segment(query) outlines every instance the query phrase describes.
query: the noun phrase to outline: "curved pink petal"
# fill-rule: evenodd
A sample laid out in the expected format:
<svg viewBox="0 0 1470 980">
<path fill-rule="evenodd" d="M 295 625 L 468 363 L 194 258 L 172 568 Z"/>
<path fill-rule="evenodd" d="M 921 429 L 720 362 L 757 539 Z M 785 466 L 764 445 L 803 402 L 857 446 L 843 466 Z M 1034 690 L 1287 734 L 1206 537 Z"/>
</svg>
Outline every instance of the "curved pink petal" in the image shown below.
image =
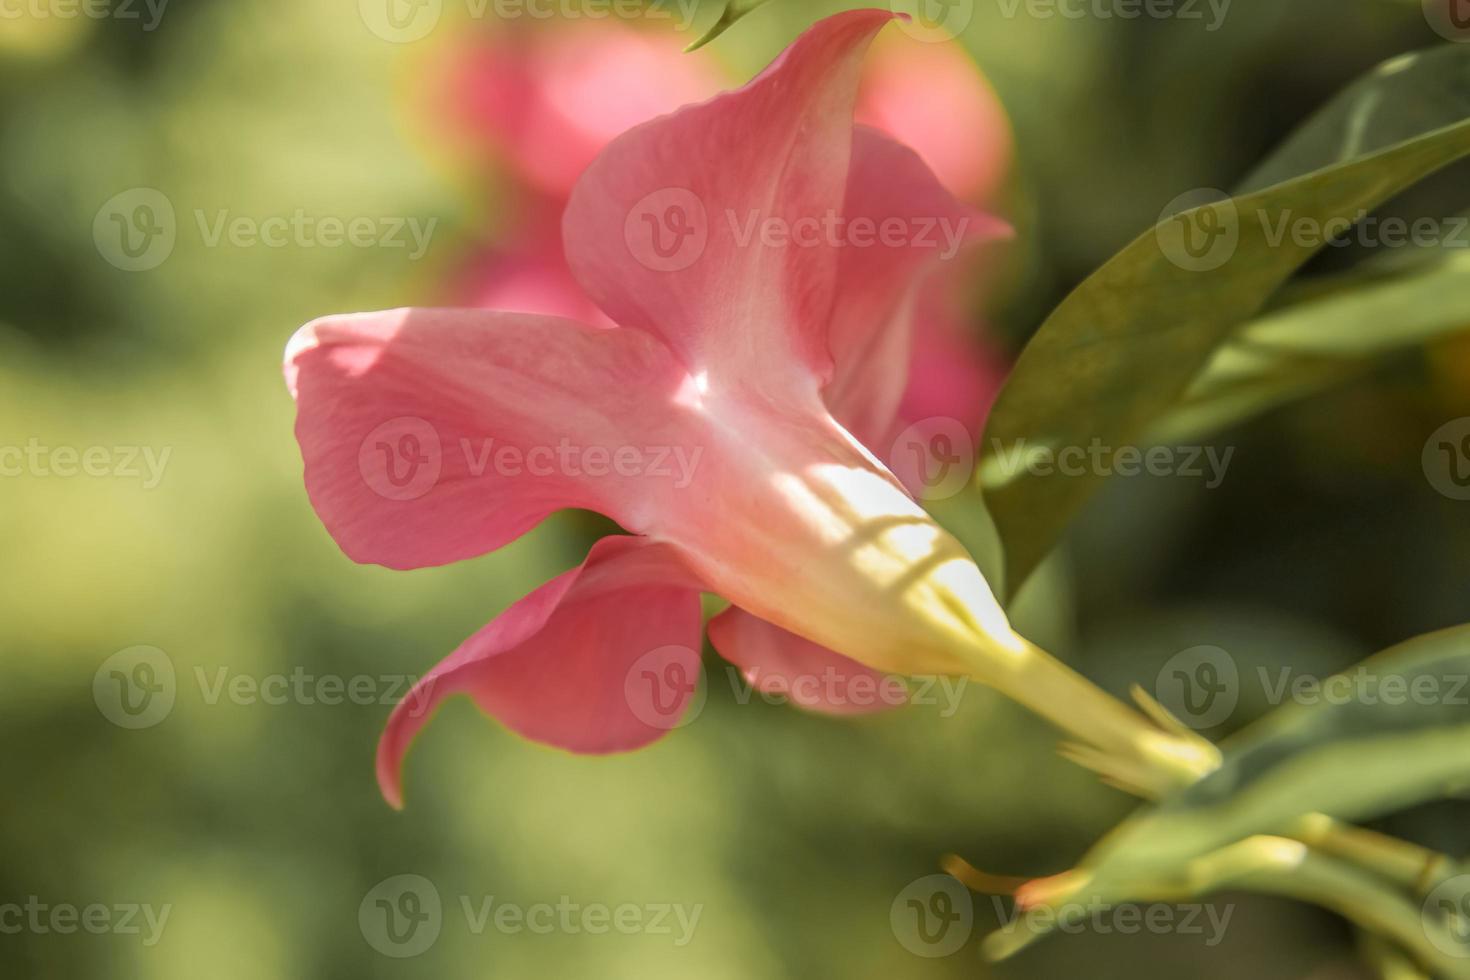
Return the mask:
<svg viewBox="0 0 1470 980">
<path fill-rule="evenodd" d="M 880 457 L 888 447 L 881 445 L 893 422 L 910 377 L 914 304 L 923 280 L 945 266 L 953 268 L 965 260 L 964 246 L 1010 234 L 1006 223 L 957 202 L 913 150 L 868 127 L 856 127 L 845 209 L 854 236 L 859 226 L 875 229 L 870 243 L 840 250 L 838 287 L 828 335 L 836 369 L 823 397 L 835 417 Z"/>
<path fill-rule="evenodd" d="M 837 249 L 830 246 L 829 222 L 840 215 L 847 182 L 852 114 L 863 49 L 893 13 L 862 9 L 829 17 L 805 32 L 761 74 L 743 88 L 639 126 L 615 139 L 588 168 L 575 188 L 564 217 L 564 238 L 570 268 L 591 297 L 619 324 L 647 329 L 663 336 L 692 372 L 742 376 L 746 385 L 761 385 L 769 392 L 812 388 L 812 379 L 829 375 L 826 326 L 836 279 Z"/>
<path fill-rule="evenodd" d="M 712 645 L 726 659 L 740 668 L 747 682 L 764 693 L 783 695 L 799 707 L 835 714 L 865 714 L 898 706 L 908 702 L 908 689 L 900 677 L 879 672 L 733 606 L 711 620 L 707 628 Z"/>
<path fill-rule="evenodd" d="M 554 317 L 481 311 L 413 309 L 323 318 L 301 329 L 288 346 L 285 375 L 298 405 L 296 432 L 304 458 L 307 493 L 328 531 L 352 559 L 401 569 L 443 564 L 488 552 L 516 538 L 555 510 L 572 507 L 597 510 L 638 531 L 671 487 L 674 475 L 646 465 L 653 448 L 687 444 L 691 438 L 677 428 L 684 419 L 674 402 L 685 374 L 658 340 L 638 331 L 599 329 Z"/>
<path fill-rule="evenodd" d="M 872 49 L 860 91 L 857 112 L 857 121 L 875 126 L 901 142 L 914 148 L 948 189 L 967 201 L 986 202 L 1000 189 L 1012 161 L 1014 140 L 1004 107 L 977 66 L 959 43 L 925 44 L 895 33 L 879 39 Z"/>
<path fill-rule="evenodd" d="M 662 38 L 608 22 L 561 23 L 555 30 L 510 30 L 450 53 L 446 90 L 459 127 L 510 161 L 518 179 L 559 198 L 567 195 L 583 170 L 609 141 L 629 128 L 686 104 L 713 96 L 721 86 L 721 75 L 707 50 L 687 55 Z"/>
<path fill-rule="evenodd" d="M 616 536 L 599 540 L 581 566 L 556 577 L 505 610 L 427 674 L 393 710 L 377 749 L 377 774 L 384 797 L 397 808 L 402 806 L 401 768 L 411 742 L 441 702 L 452 694 L 467 693 L 482 710 L 526 738 L 581 753 L 609 753 L 642 747 L 679 725 L 698 683 L 701 616 L 699 586 L 669 546 L 634 537 Z"/>
</svg>

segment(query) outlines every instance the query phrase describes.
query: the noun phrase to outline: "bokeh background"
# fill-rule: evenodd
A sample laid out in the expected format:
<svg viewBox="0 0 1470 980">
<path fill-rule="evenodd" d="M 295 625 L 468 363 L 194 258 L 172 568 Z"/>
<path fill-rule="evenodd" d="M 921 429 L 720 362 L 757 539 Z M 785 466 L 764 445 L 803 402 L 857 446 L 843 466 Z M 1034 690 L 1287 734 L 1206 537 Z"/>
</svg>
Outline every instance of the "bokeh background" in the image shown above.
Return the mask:
<svg viewBox="0 0 1470 980">
<path fill-rule="evenodd" d="M 351 564 L 307 506 L 279 360 L 296 326 L 328 312 L 462 301 L 493 291 L 496 259 L 539 200 L 515 147 L 483 137 L 485 82 L 455 72 L 466 49 L 509 59 L 557 32 L 636 31 L 653 50 L 677 51 L 717 13 L 702 6 L 693 30 L 653 16 L 593 24 L 575 1 L 546 21 L 445 0 L 443 16 L 418 40 L 384 40 L 367 0 L 175 0 L 162 9 L 115 2 L 69 18 L 60 0 L 25 0 L 0 17 L 0 445 L 169 453 L 161 476 L 0 476 L 0 902 L 168 906 L 163 934 L 0 932 L 0 975 L 31 978 L 704 977 L 1355 977 L 1357 936 L 1315 908 L 1242 894 L 1214 900 L 1232 916 L 1218 944 L 1185 932 L 1056 936 L 1000 967 L 982 963 L 976 945 L 1005 908 L 978 897 L 968 940 L 949 957 L 920 957 L 889 920 L 894 902 L 951 850 L 992 872 L 1027 876 L 1061 871 L 1133 804 L 1057 757 L 1045 726 L 984 690 L 965 689 L 955 712 L 925 706 L 858 720 L 833 720 L 743 697 L 711 654 L 703 710 L 675 735 L 633 756 L 582 759 L 520 741 L 457 700 L 427 730 L 410 760 L 407 811 L 395 814 L 379 798 L 370 763 L 391 699 L 494 613 L 579 558 L 602 525 L 563 514 L 500 553 L 451 567 L 403 574 Z M 1221 646 L 1238 661 L 1319 674 L 1411 635 L 1470 619 L 1468 505 L 1437 494 L 1419 465 L 1424 438 L 1446 419 L 1470 413 L 1470 347 L 1449 342 L 1399 357 L 1352 383 L 1249 422 L 1216 440 L 1236 448 L 1228 479 L 1216 490 L 1183 480 L 1116 480 L 1019 602 L 1022 627 L 1115 690 L 1153 683 L 1171 655 L 1197 645 Z M 1011 357 L 1063 294 L 1192 187 L 1228 186 L 1295 124 L 1353 78 L 1389 56 L 1439 43 L 1416 1 L 1236 0 L 1214 31 L 1204 21 L 1007 16 L 999 0 L 977 0 L 960 42 L 988 77 L 1013 129 L 1007 180 L 986 192 L 1020 234 L 975 267 L 966 323 L 1001 358 Z M 426 249 L 210 243 L 195 216 L 260 219 L 295 214 L 435 221 Z M 700 905 L 694 934 L 474 931 L 460 904 Z M 361 905 L 379 883 L 405 873 L 431 880 L 444 905 L 438 940 L 412 959 L 384 955 L 358 919 Z M 702 73 L 741 82 L 833 4 L 774 0 L 696 56 Z M 153 267 L 129 272 L 102 243 L 108 202 L 139 187 L 161 192 L 178 215 L 174 249 Z M 143 645 L 172 678 L 174 703 L 155 725 L 126 729 L 105 711 L 108 658 Z M 364 681 L 367 703 L 264 702 L 218 693 L 218 683 L 294 675 Z M 1448 802 L 1398 817 L 1391 830 L 1457 853 L 1467 850 L 1466 807 Z M 675 97 L 685 82 L 654 73 L 602 109 L 604 115 Z M 1229 728 L 1263 707 L 1248 684 Z M 943 118 L 945 92 L 912 107 Z M 1446 184 L 1441 214 L 1467 206 Z"/>
</svg>

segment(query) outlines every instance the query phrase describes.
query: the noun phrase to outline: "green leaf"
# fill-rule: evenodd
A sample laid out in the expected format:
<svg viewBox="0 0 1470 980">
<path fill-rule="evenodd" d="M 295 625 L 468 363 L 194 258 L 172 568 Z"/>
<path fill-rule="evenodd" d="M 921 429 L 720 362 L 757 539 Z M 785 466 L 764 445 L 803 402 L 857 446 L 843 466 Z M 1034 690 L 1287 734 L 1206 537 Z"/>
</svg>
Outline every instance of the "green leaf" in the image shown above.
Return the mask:
<svg viewBox="0 0 1470 980">
<path fill-rule="evenodd" d="M 727 1 L 715 23 L 699 38 L 685 48 L 685 53 L 694 51 L 716 39 L 743 17 L 768 2 L 770 0 L 727 0 Z"/>
<path fill-rule="evenodd" d="M 1470 626 L 1461 626 L 1412 639 L 1323 682 L 1290 705 L 1278 709 L 1225 744 L 1222 768 L 1162 803 L 1129 820 L 1102 841 L 1082 865 L 1099 881 L 1133 881 L 1168 876 L 1197 858 L 1254 835 L 1287 833 L 1299 819 L 1315 813 L 1347 821 L 1368 819 L 1470 788 Z"/>
<path fill-rule="evenodd" d="M 1278 307 L 1239 328 L 1216 353 L 1182 399 L 1150 427 L 1147 441 L 1158 444 L 1177 443 L 1197 438 L 1369 370 L 1380 356 L 1470 330 L 1470 254 L 1449 252 L 1433 260 L 1384 273 L 1376 270 L 1356 271 L 1313 284 L 1310 294 Z"/>
<path fill-rule="evenodd" d="M 1470 116 L 1470 58 L 1462 47 L 1446 45 L 1391 59 L 1347 87 L 1323 108 L 1299 127 L 1235 189 L 1238 194 L 1250 193 L 1354 157 L 1370 154 L 1436 129 L 1451 126 Z"/>
<path fill-rule="evenodd" d="M 1463 94 L 1454 87 L 1470 67 L 1470 48 L 1452 47 L 1396 60 L 1349 89 L 1268 161 L 1251 181 L 1278 179 L 1305 165 L 1320 168 L 1235 198 L 1187 210 L 1140 236 L 1067 297 L 1028 344 L 991 414 L 978 479 L 1006 547 L 1009 582 L 1016 588 L 1052 548 L 1066 525 L 1105 478 L 1099 474 L 1067 475 L 1053 466 L 1040 472 L 1023 464 L 1030 453 L 1135 445 L 1190 396 L 1192 386 L 1239 325 L 1256 316 L 1284 283 L 1323 246 L 1283 233 L 1284 223 L 1304 219 L 1317 228 L 1355 219 L 1432 173 L 1470 154 L 1470 124 Z M 1397 104 L 1408 99 L 1426 100 L 1433 105 L 1400 114 Z M 1217 245 L 1215 252 L 1191 253 L 1186 237 Z"/>
<path fill-rule="evenodd" d="M 1402 863 L 1406 854 L 1430 853 L 1365 831 L 1331 853 L 1286 836 L 1310 840 L 1331 821 L 1370 818 L 1470 787 L 1470 629 L 1468 625 L 1412 639 L 1326 681 L 1313 698 L 1279 709 L 1226 743 L 1222 767 L 1200 781 L 1124 822 L 1093 849 L 1076 870 L 1043 882 L 1044 891 L 1033 894 L 1052 914 L 1039 925 L 989 936 L 982 949 L 991 960 L 1009 957 L 1062 925 L 1079 921 L 1089 907 L 1132 901 L 1195 898 L 1227 887 L 1278 893 L 1321 904 L 1395 940 L 1445 976 L 1470 976 L 1470 960 L 1457 959 L 1461 925 L 1424 920 L 1417 903 L 1381 873 L 1380 858 Z M 1426 880 L 1456 881 L 1453 866 L 1425 866 L 1414 871 Z"/>
</svg>

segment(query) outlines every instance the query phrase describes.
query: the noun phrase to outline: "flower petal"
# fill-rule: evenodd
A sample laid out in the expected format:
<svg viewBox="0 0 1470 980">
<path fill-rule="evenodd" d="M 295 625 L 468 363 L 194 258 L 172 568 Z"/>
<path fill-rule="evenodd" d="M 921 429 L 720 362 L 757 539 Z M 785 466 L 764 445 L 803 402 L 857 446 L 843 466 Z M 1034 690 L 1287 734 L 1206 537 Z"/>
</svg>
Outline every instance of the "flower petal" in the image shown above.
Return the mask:
<svg viewBox="0 0 1470 980">
<path fill-rule="evenodd" d="M 415 309 L 324 318 L 301 329 L 288 347 L 285 375 L 299 406 L 296 433 L 302 450 L 308 495 L 329 532 L 352 559 L 402 569 L 449 563 L 493 550 L 521 535 L 556 509 L 575 507 L 597 510 L 636 531 L 656 510 L 673 477 L 636 465 L 650 449 L 690 442 L 678 428 L 684 416 L 672 402 L 686 375 L 658 340 L 635 330 L 599 329 L 555 317 L 480 311 Z"/>
<path fill-rule="evenodd" d="M 807 392 L 831 371 L 825 332 L 836 276 L 837 250 L 826 246 L 822 222 L 840 214 L 846 186 L 853 111 L 863 49 L 893 13 L 862 9 L 832 16 L 815 24 L 762 73 L 743 88 L 636 127 L 613 141 L 585 172 L 575 188 L 563 220 L 568 263 L 588 294 L 619 324 L 647 329 L 663 336 L 691 371 L 742 379 L 775 392 L 798 384 Z"/>
<path fill-rule="evenodd" d="M 851 170 L 845 208 L 854 245 L 841 250 L 838 286 L 829 333 L 836 371 L 823 396 L 834 416 L 880 457 L 885 455 L 884 437 L 888 434 L 909 381 L 914 301 L 923 280 L 941 265 L 955 267 L 965 246 L 1010 234 L 1007 224 L 956 201 L 913 150 L 872 129 L 860 126 L 855 129 Z M 859 228 L 875 228 L 871 238 L 857 238 Z"/>
<path fill-rule="evenodd" d="M 701 616 L 699 586 L 670 546 L 635 537 L 615 536 L 599 540 L 580 567 L 556 577 L 508 608 L 425 676 L 393 711 L 378 746 L 377 773 L 383 796 L 395 807 L 402 806 L 401 765 L 413 738 L 444 699 L 455 693 L 467 693 L 481 709 L 524 737 L 577 752 L 606 753 L 634 749 L 654 741 L 679 724 L 698 683 Z"/>
<path fill-rule="evenodd" d="M 713 646 L 727 660 L 741 668 L 745 680 L 764 693 L 782 695 L 800 707 L 833 714 L 865 714 L 908 703 L 908 688 L 898 676 L 879 672 L 733 606 L 710 621 L 707 631 Z"/>
</svg>

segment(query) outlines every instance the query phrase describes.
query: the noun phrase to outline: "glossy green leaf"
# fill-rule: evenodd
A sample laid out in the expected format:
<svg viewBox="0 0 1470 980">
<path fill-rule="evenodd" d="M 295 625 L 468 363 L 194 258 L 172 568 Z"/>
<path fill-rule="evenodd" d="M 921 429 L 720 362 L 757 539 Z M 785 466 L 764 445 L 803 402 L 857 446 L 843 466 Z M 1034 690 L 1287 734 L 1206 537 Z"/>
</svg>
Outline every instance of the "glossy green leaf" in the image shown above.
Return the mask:
<svg viewBox="0 0 1470 980">
<path fill-rule="evenodd" d="M 1069 475 L 1054 467 L 1032 467 L 1026 463 L 1069 447 L 1119 449 L 1147 440 L 1150 430 L 1188 398 L 1196 380 L 1240 325 L 1258 315 L 1276 291 L 1325 244 L 1282 233 L 1287 224 L 1302 221 L 1314 228 L 1343 226 L 1435 171 L 1470 154 L 1470 128 L 1462 94 L 1451 84 L 1470 66 L 1470 49 L 1456 47 L 1396 60 L 1352 87 L 1263 165 L 1253 182 L 1281 177 L 1299 166 L 1327 165 L 1247 194 L 1182 212 L 1140 236 L 1068 296 L 1027 345 L 989 419 L 978 478 L 1007 550 L 1008 582 L 1017 587 L 1052 548 L 1070 520 L 1105 478 L 1097 472 Z M 1415 93 L 1435 106 L 1387 120 L 1396 105 Z M 1361 125 L 1345 140 L 1343 119 Z"/>
</svg>

